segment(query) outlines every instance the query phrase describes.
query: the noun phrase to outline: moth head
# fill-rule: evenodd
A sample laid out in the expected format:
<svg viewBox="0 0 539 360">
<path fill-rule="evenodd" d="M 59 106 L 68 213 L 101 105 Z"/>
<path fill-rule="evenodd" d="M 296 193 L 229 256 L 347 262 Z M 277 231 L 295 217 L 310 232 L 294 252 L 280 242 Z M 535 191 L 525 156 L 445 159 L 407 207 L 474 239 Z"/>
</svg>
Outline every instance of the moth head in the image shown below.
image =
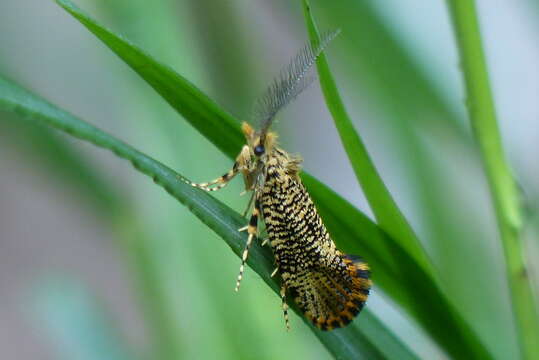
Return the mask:
<svg viewBox="0 0 539 360">
<path fill-rule="evenodd" d="M 267 131 L 265 132 L 258 132 L 253 129 L 253 127 L 246 122 L 243 122 L 242 127 L 242 131 L 246 138 L 248 144 L 251 149 L 253 154 L 257 157 L 261 157 L 265 154 L 270 153 L 275 145 L 277 137 L 275 133 Z"/>
</svg>

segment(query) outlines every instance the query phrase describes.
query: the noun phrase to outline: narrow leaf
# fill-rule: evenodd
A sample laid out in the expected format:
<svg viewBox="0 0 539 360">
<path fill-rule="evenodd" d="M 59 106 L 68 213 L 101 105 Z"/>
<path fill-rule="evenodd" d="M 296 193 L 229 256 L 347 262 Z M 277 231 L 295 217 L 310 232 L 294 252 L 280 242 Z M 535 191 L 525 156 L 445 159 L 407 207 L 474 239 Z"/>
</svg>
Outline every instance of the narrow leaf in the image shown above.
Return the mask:
<svg viewBox="0 0 539 360">
<path fill-rule="evenodd" d="M 361 138 L 354 127 L 341 98 L 334 79 L 331 73 L 325 54 L 321 53 L 317 61 L 317 65 L 321 87 L 327 104 L 353 169 L 380 227 L 398 241 L 418 262 L 422 266 L 432 273 L 432 266 L 413 230 L 399 209 L 385 185 L 374 164 Z M 320 42 L 320 35 L 311 13 L 309 4 L 307 0 L 303 0 L 303 8 L 310 39 L 314 46 Z"/>
<path fill-rule="evenodd" d="M 56 0 L 57 3 L 65 9 L 102 41 L 146 81 L 151 86 L 178 112 L 194 127 L 202 134 L 211 133 L 221 134 L 215 140 L 215 145 L 222 151 L 230 156 L 235 156 L 239 151 L 243 138 L 239 130 L 239 122 L 219 107 L 216 103 L 203 93 L 190 82 L 169 67 L 153 59 L 143 51 L 133 44 L 99 25 L 69 0 Z"/>
</svg>

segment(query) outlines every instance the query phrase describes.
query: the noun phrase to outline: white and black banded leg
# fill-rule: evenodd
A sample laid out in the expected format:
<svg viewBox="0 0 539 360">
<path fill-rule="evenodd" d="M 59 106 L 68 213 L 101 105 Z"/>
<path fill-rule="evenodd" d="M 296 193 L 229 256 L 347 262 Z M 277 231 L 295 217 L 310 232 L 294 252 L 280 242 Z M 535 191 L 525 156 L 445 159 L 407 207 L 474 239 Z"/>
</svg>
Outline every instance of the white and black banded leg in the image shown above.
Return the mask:
<svg viewBox="0 0 539 360">
<path fill-rule="evenodd" d="M 284 284 L 281 286 L 280 293 L 282 300 L 282 306 L 285 322 L 287 331 L 291 330 L 290 329 L 289 319 L 288 314 L 288 309 L 289 309 L 288 305 L 286 301 L 286 288 Z"/>
<path fill-rule="evenodd" d="M 237 175 L 239 166 L 237 161 L 233 164 L 233 168 L 226 173 L 220 177 L 212 181 L 204 183 L 195 183 L 184 179 L 185 182 L 194 187 L 207 191 L 216 191 L 221 189 L 227 185 L 229 181 Z"/>
<path fill-rule="evenodd" d="M 255 200 L 255 202 L 252 214 L 249 223 L 246 228 L 242 228 L 238 230 L 241 231 L 247 230 L 248 236 L 247 240 L 246 245 L 242 254 L 242 259 L 239 273 L 236 284 L 235 291 L 238 291 L 242 280 L 246 261 L 248 257 L 248 253 L 252 243 L 253 239 L 257 234 L 258 218 L 260 214 L 260 205 L 258 200 Z"/>
</svg>

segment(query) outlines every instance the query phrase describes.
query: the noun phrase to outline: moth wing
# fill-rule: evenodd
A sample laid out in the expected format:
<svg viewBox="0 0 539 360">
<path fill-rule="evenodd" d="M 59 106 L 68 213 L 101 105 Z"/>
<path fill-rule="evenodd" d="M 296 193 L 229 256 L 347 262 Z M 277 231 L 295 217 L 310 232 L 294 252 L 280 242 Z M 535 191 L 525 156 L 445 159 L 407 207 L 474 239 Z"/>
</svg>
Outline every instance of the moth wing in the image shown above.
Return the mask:
<svg viewBox="0 0 539 360">
<path fill-rule="evenodd" d="M 314 325 L 323 330 L 330 330 L 348 325 L 362 309 L 367 299 L 371 285 L 369 267 L 359 257 L 339 254 L 338 261 L 328 266 L 321 266 L 298 274 L 298 286 L 291 290 L 297 304 L 306 316 Z"/>
</svg>

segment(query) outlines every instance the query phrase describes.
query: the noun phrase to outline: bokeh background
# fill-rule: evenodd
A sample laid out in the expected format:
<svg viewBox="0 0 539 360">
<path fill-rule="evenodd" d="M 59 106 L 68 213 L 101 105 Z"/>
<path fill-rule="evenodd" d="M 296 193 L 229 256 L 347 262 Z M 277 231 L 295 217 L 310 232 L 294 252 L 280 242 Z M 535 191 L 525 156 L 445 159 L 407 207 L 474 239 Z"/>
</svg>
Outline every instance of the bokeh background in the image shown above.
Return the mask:
<svg viewBox="0 0 539 360">
<path fill-rule="evenodd" d="M 279 300 L 249 269 L 239 294 L 232 292 L 240 261 L 221 240 L 160 188 L 109 153 L 63 135 L 18 121 L 15 115 L 0 113 L 0 357 L 7 359 L 130 359 L 134 358 L 191 359 L 327 359 L 331 357 L 297 317 L 292 317 L 293 332 L 285 332 Z M 500 359 L 513 358 L 517 352 L 498 236 L 487 187 L 467 120 L 462 80 L 445 1 L 345 0 L 332 2 L 312 0 L 313 12 L 323 29 L 341 28 L 342 33 L 329 47 L 328 56 L 348 108 L 388 186 L 439 269 L 446 290 L 482 338 Z M 0 72 L 63 108 L 109 132 L 196 181 L 211 180 L 228 169 L 231 162 L 181 119 L 147 84 L 54 2 L 39 0 L 1 0 L 0 5 Z M 225 108 L 242 119 L 248 119 L 253 101 L 307 39 L 299 2 L 283 0 L 154 0 L 77 0 L 80 7 L 192 81 Z M 539 195 L 539 1 L 479 0 L 478 11 L 504 145 L 529 211 L 525 237 L 535 279 L 539 265 L 536 206 Z M 276 126 L 284 149 L 303 154 L 305 168 L 370 215 L 369 209 L 349 165 L 317 84 L 313 85 L 281 114 Z M 445 358 L 428 337 L 376 288 L 368 306 L 422 358 Z M 240 198 L 241 180 L 215 195 L 241 212 L 248 198 Z"/>
</svg>

